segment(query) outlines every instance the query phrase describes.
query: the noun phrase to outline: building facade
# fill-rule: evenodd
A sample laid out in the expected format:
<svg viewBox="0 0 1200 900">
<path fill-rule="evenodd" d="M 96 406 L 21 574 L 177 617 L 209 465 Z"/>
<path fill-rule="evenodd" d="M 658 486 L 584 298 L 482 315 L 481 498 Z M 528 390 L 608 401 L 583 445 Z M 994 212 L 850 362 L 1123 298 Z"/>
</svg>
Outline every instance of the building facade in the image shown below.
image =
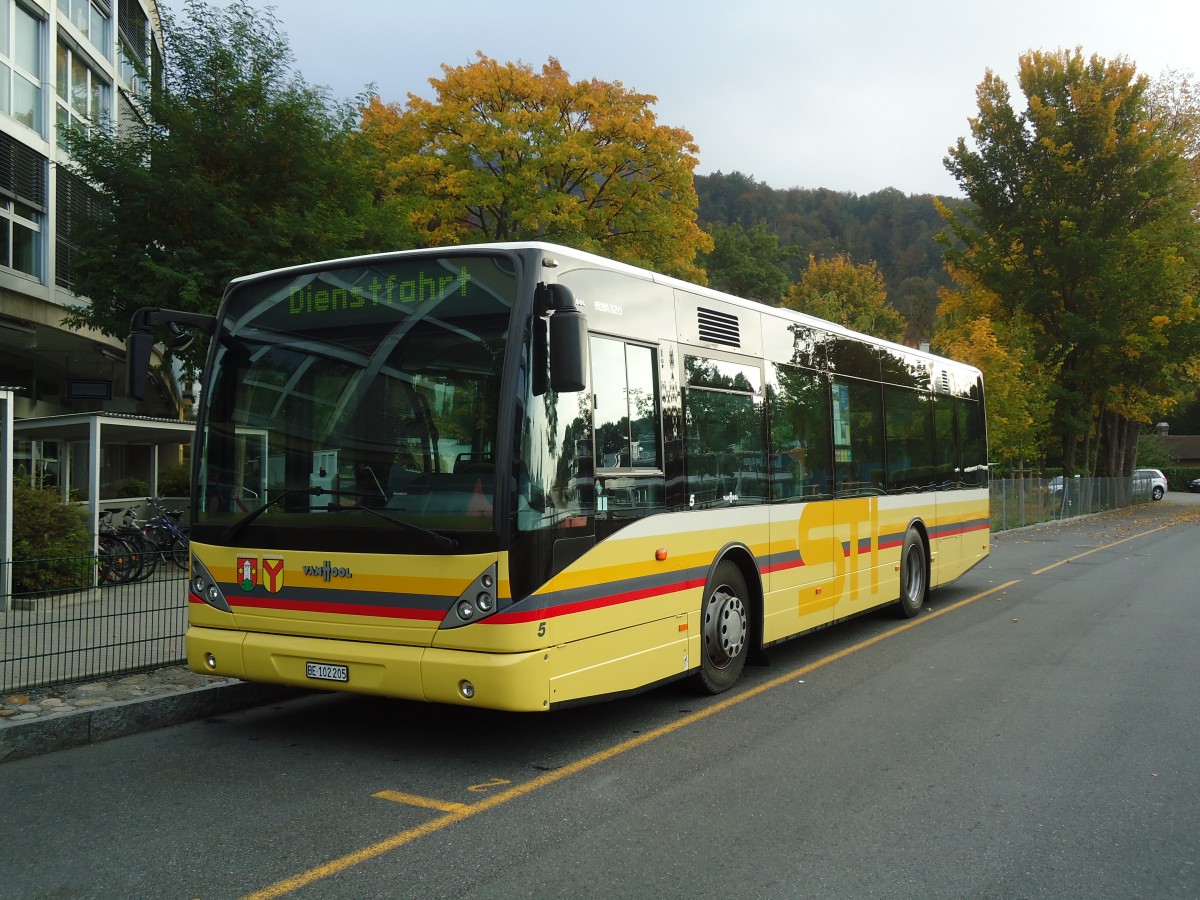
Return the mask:
<svg viewBox="0 0 1200 900">
<path fill-rule="evenodd" d="M 139 405 L 124 396 L 124 342 L 91 330 L 66 327 L 63 316 L 85 303 L 75 292 L 71 222 L 87 202 L 88 190 L 78 176 L 69 171 L 63 137 L 68 129 L 89 129 L 93 122 L 112 123 L 119 130 L 139 114 L 136 97 L 146 89 L 137 71 L 161 72 L 162 36 L 156 0 L 0 0 L 0 387 L 12 390 L 14 417 L 28 419 L 88 413 L 131 413 L 177 419 L 181 406 L 178 390 L 168 378 Z M 58 484 L 57 459 L 70 456 L 52 440 L 24 439 L 16 442 L 14 458 L 18 471 L 35 472 Z M 108 481 L 126 475 L 126 448 L 106 448 L 104 464 Z"/>
</svg>

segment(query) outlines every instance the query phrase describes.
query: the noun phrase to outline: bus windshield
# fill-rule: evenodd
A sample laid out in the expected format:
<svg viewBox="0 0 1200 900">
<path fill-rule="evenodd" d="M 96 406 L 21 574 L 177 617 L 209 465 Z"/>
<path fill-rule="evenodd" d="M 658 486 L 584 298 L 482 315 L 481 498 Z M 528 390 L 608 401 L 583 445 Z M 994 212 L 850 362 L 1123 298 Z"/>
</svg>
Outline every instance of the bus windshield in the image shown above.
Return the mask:
<svg viewBox="0 0 1200 900">
<path fill-rule="evenodd" d="M 411 545 L 416 553 L 452 549 L 464 535 L 478 549 L 483 536 L 492 537 L 500 382 L 516 287 L 515 262 L 505 255 L 430 255 L 381 257 L 269 275 L 235 284 L 223 307 L 206 387 L 194 524 L 199 538 L 226 545 L 245 541 L 240 532 L 251 528 L 258 546 L 393 551 Z"/>
</svg>

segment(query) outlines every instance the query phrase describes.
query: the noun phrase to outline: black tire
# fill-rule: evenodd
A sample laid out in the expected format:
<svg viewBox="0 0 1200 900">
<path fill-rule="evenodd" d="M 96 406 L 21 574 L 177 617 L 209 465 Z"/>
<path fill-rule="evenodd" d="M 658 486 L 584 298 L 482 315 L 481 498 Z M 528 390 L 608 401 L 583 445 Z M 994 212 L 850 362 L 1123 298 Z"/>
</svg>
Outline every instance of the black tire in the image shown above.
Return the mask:
<svg viewBox="0 0 1200 900">
<path fill-rule="evenodd" d="M 134 554 L 134 561 L 137 571 L 133 573 L 131 580 L 139 581 L 151 577 L 158 565 L 158 549 L 154 543 L 143 535 L 141 531 L 135 528 L 121 529 L 118 534 L 129 546 Z"/>
<path fill-rule="evenodd" d="M 898 615 L 902 618 L 911 618 L 917 615 L 927 599 L 930 580 L 928 558 L 923 540 L 915 528 L 910 528 L 906 535 L 902 549 L 900 567 L 900 593 L 897 608 Z"/>
<path fill-rule="evenodd" d="M 172 542 L 169 554 L 172 561 L 176 567 L 184 571 L 188 571 L 189 559 L 189 543 L 186 538 L 176 536 Z"/>
<path fill-rule="evenodd" d="M 1160 486 L 1155 486 L 1152 491 L 1152 496 L 1153 500 L 1157 501 L 1162 499 L 1164 495 L 1164 489 Z"/>
<path fill-rule="evenodd" d="M 744 578 L 737 566 L 725 560 L 718 565 L 706 584 L 701 612 L 701 663 L 699 673 L 699 683 L 707 693 L 716 694 L 726 691 L 735 684 L 745 666 L 749 651 L 751 624 L 748 604 L 748 593 Z"/>
<path fill-rule="evenodd" d="M 140 567 L 136 559 L 136 554 L 126 541 L 114 534 L 105 534 L 100 537 L 100 551 L 99 572 L 101 580 L 108 583 L 123 584 L 132 581 Z"/>
</svg>

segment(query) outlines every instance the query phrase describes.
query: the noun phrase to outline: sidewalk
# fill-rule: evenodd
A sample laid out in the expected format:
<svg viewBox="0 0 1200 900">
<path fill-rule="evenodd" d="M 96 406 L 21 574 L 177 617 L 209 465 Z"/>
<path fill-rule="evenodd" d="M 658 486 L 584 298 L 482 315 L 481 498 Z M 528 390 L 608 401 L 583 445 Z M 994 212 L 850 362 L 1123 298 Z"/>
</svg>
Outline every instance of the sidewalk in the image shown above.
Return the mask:
<svg viewBox="0 0 1200 900">
<path fill-rule="evenodd" d="M 102 680 L 34 689 L 0 696 L 0 764 L 50 752 L 90 744 L 259 705 L 264 705 L 306 695 L 305 690 L 281 686 L 256 684 L 191 672 L 183 666 L 171 666 L 154 670 Z"/>
</svg>

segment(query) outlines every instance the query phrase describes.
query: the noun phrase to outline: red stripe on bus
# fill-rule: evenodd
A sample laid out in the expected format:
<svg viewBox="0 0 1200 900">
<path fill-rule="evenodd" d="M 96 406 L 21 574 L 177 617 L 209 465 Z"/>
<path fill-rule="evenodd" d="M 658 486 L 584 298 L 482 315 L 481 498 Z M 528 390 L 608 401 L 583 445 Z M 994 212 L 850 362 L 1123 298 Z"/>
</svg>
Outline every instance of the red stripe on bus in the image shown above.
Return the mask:
<svg viewBox="0 0 1200 900">
<path fill-rule="evenodd" d="M 599 609 L 703 586 L 705 579 L 692 579 L 686 581 L 650 588 L 597 597 L 586 600 L 538 609 L 499 613 L 481 621 L 480 624 L 511 624 L 532 622 L 554 617 Z"/>
<path fill-rule="evenodd" d="M 802 567 L 807 564 L 802 560 L 787 561 L 759 568 L 762 574 L 767 574 Z"/>
</svg>

